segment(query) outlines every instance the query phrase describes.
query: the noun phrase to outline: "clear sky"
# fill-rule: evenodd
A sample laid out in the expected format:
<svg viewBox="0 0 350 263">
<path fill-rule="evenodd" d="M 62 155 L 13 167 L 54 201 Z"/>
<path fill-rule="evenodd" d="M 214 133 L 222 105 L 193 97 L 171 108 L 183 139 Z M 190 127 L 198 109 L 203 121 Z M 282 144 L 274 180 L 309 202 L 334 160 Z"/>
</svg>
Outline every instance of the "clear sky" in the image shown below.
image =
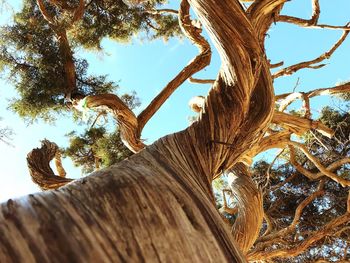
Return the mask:
<svg viewBox="0 0 350 263">
<path fill-rule="evenodd" d="M 84 57 L 90 62 L 90 72 L 97 74 L 108 74 L 111 80 L 119 81 L 121 93 L 135 90 L 141 99 L 142 104 L 138 111 L 145 107 L 152 99 L 198 52 L 196 48 L 186 40 L 173 39 L 167 42 L 160 40 L 151 42 L 141 41 L 137 37 L 129 44 L 120 44 L 107 40 L 103 40 L 104 53 L 90 52 L 80 50 L 77 55 Z M 55 142 L 61 147 L 67 146 L 68 142 L 64 134 L 75 129 L 84 130 L 84 126 L 78 127 L 68 119 L 59 119 L 53 127 L 40 121 L 28 126 L 14 114 L 7 110 L 8 99 L 16 95 L 12 86 L 0 79 L 0 115 L 3 119 L 0 126 L 10 126 L 15 132 L 11 146 L 0 143 L 0 164 L 1 170 L 0 201 L 34 192 L 39 191 L 30 178 L 26 164 L 26 154 L 34 148 L 40 146 L 40 140 L 46 138 Z M 267 53 L 273 64 L 283 60 L 287 66 L 307 59 L 313 59 L 329 49 L 341 35 L 343 31 L 335 30 L 305 29 L 293 25 L 279 24 L 271 29 L 267 38 Z M 188 126 L 188 117 L 193 115 L 187 104 L 191 97 L 198 95 L 206 95 L 210 85 L 198 85 L 186 82 L 172 96 L 151 120 L 145 128 L 142 136 L 148 144 L 167 134 L 181 130 Z M 317 70 L 302 70 L 291 77 L 277 79 L 274 84 L 276 93 L 283 93 L 292 91 L 299 77 L 300 81 L 296 91 L 305 91 L 317 88 L 334 86 L 336 83 L 350 79 L 350 37 L 336 52 L 325 67 Z M 350 19 L 350 0 L 320 0 L 321 8 L 321 15 L 319 23 L 326 23 L 334 25 L 345 25 Z M 285 5 L 284 14 L 293 15 L 309 19 L 311 12 L 311 0 L 292 0 Z M 213 46 L 214 53 L 211 66 L 197 74 L 196 77 L 215 78 L 220 66 L 220 61 Z M 314 115 L 325 105 L 336 105 L 336 101 L 327 97 L 312 102 L 312 108 Z M 82 176 L 80 170 L 74 167 L 69 160 L 64 160 L 64 165 L 68 173 L 68 177 L 77 178 Z M 0 21 L 3 25 L 9 21 L 3 14 Z M 178 1 L 172 1 L 170 7 L 177 8 Z M 12 4 L 20 4 L 21 1 L 11 1 Z"/>
</svg>

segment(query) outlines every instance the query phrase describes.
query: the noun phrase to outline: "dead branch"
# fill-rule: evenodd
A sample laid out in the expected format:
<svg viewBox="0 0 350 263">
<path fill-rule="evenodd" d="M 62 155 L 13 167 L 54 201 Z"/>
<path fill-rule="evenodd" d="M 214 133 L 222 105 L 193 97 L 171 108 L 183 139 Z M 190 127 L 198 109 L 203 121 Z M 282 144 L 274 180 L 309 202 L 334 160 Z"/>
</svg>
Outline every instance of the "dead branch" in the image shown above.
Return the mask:
<svg viewBox="0 0 350 263">
<path fill-rule="evenodd" d="M 229 207 L 227 203 L 226 194 L 224 193 L 229 193 L 229 195 L 232 195 L 232 190 L 228 189 L 223 189 L 222 191 L 223 201 L 223 205 L 220 209 L 219 211 L 222 213 L 224 212 L 230 214 L 230 215 L 234 215 L 237 214 L 238 210 L 238 206 L 233 207 Z"/>
<path fill-rule="evenodd" d="M 334 230 L 337 227 L 348 222 L 350 219 L 350 213 L 348 212 L 343 215 L 331 221 L 325 225 L 319 230 L 311 232 L 308 238 L 301 242 L 291 245 L 290 243 L 289 246 L 285 248 L 273 250 L 272 251 L 256 250 L 253 251 L 248 254 L 248 260 L 258 260 L 262 259 L 266 260 L 278 257 L 283 258 L 296 256 L 300 254 L 310 247 L 313 244 L 327 236 L 333 234 Z"/>
<path fill-rule="evenodd" d="M 291 141 L 288 143 L 290 151 L 290 161 L 300 173 L 301 173 L 312 180 L 315 180 L 323 176 L 326 176 L 340 184 L 344 187 L 346 186 L 350 186 L 350 181 L 342 178 L 336 174 L 332 172 L 337 168 L 345 164 L 350 162 L 350 158 L 347 157 L 334 162 L 326 167 L 321 164 L 319 160 L 310 153 L 305 146 L 300 143 Z M 294 147 L 299 148 L 312 163 L 318 168 L 320 172 L 316 173 L 311 172 L 306 169 L 296 161 L 295 155 L 295 151 Z"/>
<path fill-rule="evenodd" d="M 245 253 L 252 247 L 258 237 L 263 220 L 264 211 L 263 210 L 263 200 L 261 191 L 256 186 L 249 174 L 247 167 L 243 164 L 239 162 L 233 169 L 234 174 L 230 173 L 229 175 L 233 181 L 230 185 L 232 193 L 237 203 L 238 213 L 236 220 L 232 227 L 231 231 L 241 250 Z"/>
<path fill-rule="evenodd" d="M 278 15 L 277 20 L 279 22 L 286 22 L 291 23 L 305 27 L 315 26 L 317 24 L 321 10 L 320 9 L 319 0 L 312 0 L 312 14 L 310 19 L 305 19 L 294 17 L 287 16 L 283 15 Z"/>
<path fill-rule="evenodd" d="M 35 183 L 43 190 L 56 189 L 72 181 L 74 179 L 65 178 L 65 173 L 62 173 L 62 170 L 58 172 L 61 174 L 59 176 L 55 175 L 49 165 L 50 161 L 54 158 L 58 156 L 57 153 L 59 150 L 57 145 L 47 140 L 43 140 L 41 148 L 37 148 L 32 150 L 27 156 L 27 165 L 29 169 L 30 174 L 34 183 Z M 57 170 L 60 170 L 59 166 Z"/>
<path fill-rule="evenodd" d="M 158 9 L 146 10 L 145 12 L 152 14 L 158 15 L 159 14 L 168 13 L 177 15 L 179 14 L 178 10 L 171 9 L 165 8 L 163 9 Z"/>
<path fill-rule="evenodd" d="M 296 64 L 285 68 L 280 70 L 273 74 L 273 78 L 277 78 L 283 76 L 291 75 L 296 72 L 300 70 L 305 68 L 309 68 L 315 66 L 314 64 L 320 63 L 321 62 L 326 59 L 329 59 L 336 50 L 344 41 L 348 35 L 350 31 L 344 31 L 344 32 L 338 41 L 334 44 L 330 50 L 324 53 L 318 57 L 312 60 L 307 61 L 299 63 Z M 321 67 L 324 65 L 319 65 L 316 67 Z"/>
<path fill-rule="evenodd" d="M 195 73 L 201 70 L 210 64 L 211 56 L 211 51 L 209 43 L 201 35 L 201 29 L 194 27 L 190 18 L 189 11 L 190 6 L 187 0 L 183 0 L 181 3 L 179 13 L 179 22 L 183 32 L 198 48 L 200 52 L 173 80 L 169 82 L 166 86 L 137 117 L 139 133 L 140 133 L 148 121 L 158 110 L 174 91 L 185 81 Z"/>
<path fill-rule="evenodd" d="M 341 29 L 342 30 L 350 30 L 349 26 L 338 26 L 322 24 L 317 24 L 318 22 L 319 16 L 321 11 L 320 8 L 319 0 L 312 0 L 312 15 L 310 19 L 304 19 L 290 16 L 282 15 L 278 15 L 276 19 L 277 22 L 284 22 L 294 24 L 302 27 L 311 28 L 336 29 L 335 30 Z"/>
<path fill-rule="evenodd" d="M 56 169 L 58 173 L 59 176 L 62 177 L 66 177 L 66 172 L 62 164 L 61 155 L 60 151 L 58 150 L 57 150 L 55 155 L 54 158 Z"/>
<path fill-rule="evenodd" d="M 284 62 L 283 61 L 276 63 L 270 63 L 270 60 L 269 62 L 270 68 L 275 68 L 280 67 L 284 65 Z"/>
<path fill-rule="evenodd" d="M 140 138 L 141 134 L 139 133 L 138 124 L 136 117 L 132 111 L 128 107 L 119 97 L 113 94 L 103 94 L 99 95 L 88 96 L 83 99 L 79 103 L 82 108 L 104 110 L 109 111 L 117 121 L 119 125 L 121 133 L 121 138 L 123 142 L 130 150 L 134 152 L 138 152 L 146 146 Z"/>
<path fill-rule="evenodd" d="M 276 238 L 279 238 L 286 235 L 291 233 L 291 232 L 295 231 L 296 227 L 300 220 L 302 213 L 306 206 L 307 206 L 317 198 L 323 195 L 324 193 L 324 188 L 323 190 L 324 185 L 324 181 L 322 180 L 321 180 L 318 187 L 316 191 L 303 200 L 297 207 L 295 211 L 294 217 L 292 223 L 288 226 L 287 227 L 272 233 L 259 238 L 257 241 L 258 242 L 270 241 Z"/>
<path fill-rule="evenodd" d="M 314 129 L 318 131 L 328 138 L 332 137 L 334 133 L 334 131 L 323 124 L 323 123 L 309 119 L 296 116 L 276 111 L 275 112 L 273 118 L 272 123 L 276 124 L 295 134 L 300 136 L 311 129 Z"/>
<path fill-rule="evenodd" d="M 190 77 L 188 78 L 190 79 L 188 79 L 190 83 L 203 84 L 212 84 L 216 81 L 213 79 L 201 79 Z"/>
<path fill-rule="evenodd" d="M 277 95 L 275 96 L 276 100 L 276 101 L 283 100 L 287 100 L 285 99 L 291 100 L 291 98 L 296 98 L 294 99 L 300 98 L 300 94 L 304 94 L 309 99 L 316 96 L 325 95 L 331 95 L 345 93 L 350 92 L 350 83 L 347 83 L 333 87 L 316 89 L 308 92 L 298 93 L 288 93 Z"/>
</svg>

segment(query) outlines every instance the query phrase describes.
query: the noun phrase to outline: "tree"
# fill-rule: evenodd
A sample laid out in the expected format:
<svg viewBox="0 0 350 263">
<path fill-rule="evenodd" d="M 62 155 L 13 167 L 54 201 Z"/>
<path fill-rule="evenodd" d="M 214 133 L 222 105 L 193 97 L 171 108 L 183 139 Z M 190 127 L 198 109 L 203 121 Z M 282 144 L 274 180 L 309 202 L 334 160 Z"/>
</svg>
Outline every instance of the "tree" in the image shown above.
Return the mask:
<svg viewBox="0 0 350 263">
<path fill-rule="evenodd" d="M 14 259 L 30 261 L 92 261 L 97 257 L 103 261 L 126 262 L 152 261 L 189 262 L 243 262 L 252 257 L 248 252 L 258 237 L 260 225 L 263 219 L 262 199 L 257 195 L 247 194 L 246 190 L 255 187 L 249 177 L 247 166 L 258 153 L 273 148 L 288 148 L 291 164 L 310 179 L 322 181 L 326 178 L 347 187 L 350 180 L 332 171 L 341 164 L 345 164 L 344 158 L 325 166 L 301 142 L 293 140 L 293 134 L 301 135 L 311 130 L 332 137 L 333 131 L 319 121 L 310 120 L 310 98 L 326 92 L 337 93 L 348 92 L 350 87 L 348 83 L 331 88 L 321 89 L 306 93 L 293 93 L 274 96 L 272 79 L 291 74 L 303 68 L 320 68 L 323 60 L 331 56 L 346 38 L 350 29 L 346 26 L 317 25 L 321 7 L 318 0 L 313 0 L 313 14 L 310 21 L 280 14 L 286 0 L 256 0 L 246 9 L 237 1 L 219 0 L 182 0 L 178 14 L 180 25 L 185 35 L 198 45 L 200 52 L 137 117 L 117 95 L 94 92 L 77 94 L 76 76 L 79 63 L 74 62 L 66 31 L 84 15 L 82 4 L 65 6 L 63 1 L 38 1 L 39 8 L 56 45 L 56 54 L 63 61 L 56 66 L 63 73 L 59 79 L 65 88 L 56 93 L 77 108 L 103 109 L 112 113 L 118 122 L 122 140 L 134 155 L 118 164 L 56 190 L 29 196 L 21 200 L 10 200 L 1 206 L 0 225 L 1 260 L 5 262 Z M 222 66 L 209 94 L 205 99 L 198 120 L 185 130 L 162 138 L 147 148 L 141 138 L 142 128 L 179 85 L 210 63 L 210 46 L 201 35 L 201 28 L 189 18 L 190 5 L 214 42 L 222 60 Z M 270 64 L 266 57 L 264 42 L 268 30 L 273 23 L 281 21 L 311 27 L 331 28 L 343 30 L 344 34 L 330 50 L 316 59 L 289 66 L 272 74 L 270 70 L 274 65 Z M 237 178 L 231 189 L 239 201 L 238 214 L 231 234 L 225 221 L 217 212 L 211 184 L 213 179 L 230 169 Z M 61 175 L 55 176 L 48 163 L 57 154 L 57 146 L 49 142 L 44 142 L 42 148 L 33 150 L 28 156 L 28 163 L 33 179 L 45 189 L 57 188 L 72 181 Z M 326 224 L 324 231 L 344 224 L 350 220 L 350 200 L 347 196 L 348 207 L 343 215 Z M 299 98 L 304 102 L 303 116 L 298 116 L 283 112 L 292 101 Z M 64 10 L 71 14 L 68 24 L 53 17 Z M 310 165 L 303 167 L 296 156 L 296 148 L 303 153 Z M 253 260 L 265 260 L 264 256 Z"/>
<path fill-rule="evenodd" d="M 343 187 L 329 178 L 323 177 L 318 180 L 311 180 L 305 176 L 311 173 L 317 174 L 318 170 L 312 162 L 299 153 L 295 156 L 300 166 L 294 165 L 289 160 L 291 153 L 284 148 L 271 164 L 264 161 L 255 163 L 251 172 L 254 180 L 262 191 L 265 223 L 258 225 L 262 226 L 260 237 L 256 239 L 254 246 L 250 250 L 247 257 L 251 260 L 273 260 L 273 262 L 314 262 L 318 260 L 339 261 L 348 259 L 347 245 L 349 238 L 349 231 L 346 213 L 347 209 L 346 203 L 349 187 Z M 323 110 L 319 119 L 333 129 L 335 133 L 332 139 L 326 137 L 314 131 L 310 131 L 303 136 L 308 150 L 324 164 L 333 166 L 332 171 L 343 178 L 349 179 L 349 168 L 341 164 L 349 161 L 348 137 L 350 120 L 348 113 L 341 113 L 326 106 Z M 223 186 L 217 188 L 226 188 L 222 208 L 220 209 L 227 218 L 231 219 L 232 215 L 237 216 L 237 207 L 241 207 L 239 199 L 231 204 L 227 202 L 228 197 L 232 200 L 232 196 L 245 190 L 239 186 L 235 189 L 230 189 L 230 186 L 221 179 Z M 256 184 L 252 183 L 248 193 L 258 191 Z M 234 186 L 240 185 L 235 180 Z M 279 161 L 283 164 L 273 165 Z M 302 169 L 310 172 L 305 174 Z M 249 200 L 252 204 L 255 199 Z M 236 222 L 232 221 L 233 227 Z"/>
</svg>

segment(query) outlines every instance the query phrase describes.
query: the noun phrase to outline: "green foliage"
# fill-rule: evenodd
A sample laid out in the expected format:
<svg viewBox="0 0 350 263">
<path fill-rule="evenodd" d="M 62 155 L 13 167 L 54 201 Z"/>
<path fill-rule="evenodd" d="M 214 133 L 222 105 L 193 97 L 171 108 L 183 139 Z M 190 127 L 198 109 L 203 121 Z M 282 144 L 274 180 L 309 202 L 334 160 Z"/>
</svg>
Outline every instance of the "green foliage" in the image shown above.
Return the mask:
<svg viewBox="0 0 350 263">
<path fill-rule="evenodd" d="M 1 28 L 0 55 L 0 60 L 1 68 L 5 70 L 5 74 L 15 86 L 19 96 L 11 101 L 10 108 L 22 117 L 32 120 L 39 118 L 46 120 L 52 120 L 53 116 L 52 112 L 61 112 L 66 110 L 64 103 L 64 94 L 66 90 L 66 82 L 62 58 L 60 53 L 58 41 L 54 33 L 42 16 L 38 10 L 34 1 L 26 1 L 23 10 L 15 15 L 13 24 Z M 118 87 L 115 83 L 107 81 L 105 76 L 92 76 L 87 74 L 88 64 L 86 60 L 76 58 L 75 62 L 77 77 L 77 87 L 79 92 L 86 95 L 95 94 L 99 94 L 113 91 Z"/>
<path fill-rule="evenodd" d="M 40 118 L 51 122 L 57 114 L 67 111 L 64 102 L 64 96 L 68 88 L 68 84 L 65 75 L 64 63 L 56 34 L 42 15 L 38 8 L 35 0 L 25 0 L 22 10 L 14 15 L 14 20 L 12 24 L 5 26 L 0 29 L 1 38 L 0 43 L 0 71 L 14 84 L 19 96 L 11 101 L 10 108 L 28 121 L 32 121 Z M 88 65 L 87 61 L 74 55 L 74 50 L 82 46 L 90 48 L 99 48 L 102 39 L 108 37 L 122 42 L 129 41 L 133 35 L 139 32 L 154 32 L 150 37 L 169 37 L 179 33 L 176 17 L 145 12 L 145 10 L 153 10 L 155 6 L 164 2 L 160 0 L 150 2 L 145 5 L 130 7 L 120 0 L 116 1 L 95 0 L 88 3 L 83 17 L 68 33 L 76 70 L 76 78 L 77 92 L 85 95 L 89 95 L 116 92 L 118 86 L 115 82 L 108 81 L 106 76 L 94 76 L 87 73 Z M 49 12 L 62 21 L 65 19 L 65 14 L 47 5 Z M 135 102 L 135 93 L 124 97 L 128 103 Z M 157 24 L 157 30 L 150 27 L 152 23 Z"/>
<path fill-rule="evenodd" d="M 181 34 L 179 29 L 177 17 L 173 15 L 161 14 L 156 14 L 152 11 L 159 5 L 168 2 L 164 0 L 157 0 L 134 6 L 128 5 L 123 0 L 96 0 L 90 2 L 80 23 L 73 29 L 72 34 L 75 41 L 87 48 L 100 48 L 101 40 L 106 37 L 121 42 L 127 42 L 131 40 L 134 35 L 140 32 L 146 32 L 150 39 L 159 38 L 163 37 L 167 38 Z"/>
<path fill-rule="evenodd" d="M 83 134 L 77 135 L 74 131 L 66 135 L 70 138 L 70 146 L 63 150 L 63 155 L 66 157 L 70 157 L 76 166 L 81 166 L 84 173 L 89 173 L 95 170 L 97 164 L 103 167 L 106 167 L 116 163 L 128 157 L 132 154 L 123 144 L 121 140 L 119 130 L 112 133 L 108 133 L 105 128 L 101 127 L 97 128 L 92 128 L 85 130 Z"/>
</svg>

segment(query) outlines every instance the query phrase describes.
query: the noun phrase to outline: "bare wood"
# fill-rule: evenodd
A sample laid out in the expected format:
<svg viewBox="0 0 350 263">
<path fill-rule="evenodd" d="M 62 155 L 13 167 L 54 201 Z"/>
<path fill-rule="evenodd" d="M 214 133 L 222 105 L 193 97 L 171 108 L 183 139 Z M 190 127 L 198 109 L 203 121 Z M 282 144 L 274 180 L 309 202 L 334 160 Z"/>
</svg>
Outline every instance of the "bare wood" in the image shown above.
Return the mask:
<svg viewBox="0 0 350 263">
<path fill-rule="evenodd" d="M 188 79 L 190 83 L 203 84 L 212 84 L 216 81 L 213 79 L 201 79 L 190 77 L 188 78 L 190 79 Z"/>
<path fill-rule="evenodd" d="M 282 100 L 284 100 L 291 96 L 295 97 L 296 98 L 300 98 L 300 95 L 298 94 L 305 94 L 309 99 L 316 96 L 325 95 L 332 95 L 337 94 L 350 92 L 350 83 L 347 83 L 333 87 L 316 89 L 308 92 L 298 93 L 288 93 L 277 95 L 276 96 L 276 101 L 284 99 Z M 294 94 L 296 95 L 291 95 Z"/>
<path fill-rule="evenodd" d="M 6 262 L 15 260 L 29 262 L 68 262 L 72 261 L 87 262 L 105 261 L 122 262 L 206 262 L 247 262 L 235 247 L 235 243 L 229 231 L 206 192 L 193 180 L 196 176 L 186 162 L 174 164 L 170 156 L 165 156 L 156 149 L 161 146 L 154 145 L 116 166 L 96 173 L 92 176 L 76 181 L 58 190 L 29 196 L 20 200 L 10 200 L 0 206 L 0 262 Z M 178 157 L 183 154 L 175 150 L 171 153 Z M 8 243 L 14 235 L 16 238 L 14 242 Z M 184 168 L 180 173 L 174 171 Z"/>
<path fill-rule="evenodd" d="M 273 22 L 275 22 L 275 18 L 280 12 L 284 4 L 288 0 L 262 0 L 253 2 L 251 6 L 248 8 L 247 12 L 249 16 L 250 20 L 256 31 L 257 36 L 261 45 L 264 46 L 264 41 L 268 30 Z"/>
<path fill-rule="evenodd" d="M 171 13 L 172 14 L 178 15 L 179 11 L 178 13 L 178 10 L 171 9 L 165 8 L 163 9 L 158 9 L 146 10 L 145 12 L 153 14 Z"/>
<path fill-rule="evenodd" d="M 56 23 L 53 17 L 48 12 L 43 2 L 43 0 L 37 0 L 37 2 L 39 9 L 43 16 L 45 20 L 51 24 L 52 25 L 56 26 Z"/>
<path fill-rule="evenodd" d="M 350 31 L 344 31 L 344 32 L 338 41 L 334 44 L 330 50 L 324 53 L 318 57 L 312 60 L 307 61 L 298 63 L 294 65 L 284 68 L 273 74 L 273 78 L 277 78 L 283 76 L 291 75 L 299 70 L 306 68 L 309 68 L 315 64 L 319 63 L 326 59 L 329 59 L 336 50 L 344 41 L 348 35 Z M 323 65 L 318 65 L 321 66 Z"/>
<path fill-rule="evenodd" d="M 132 111 L 125 104 L 119 97 L 113 94 L 104 94 L 100 95 L 89 96 L 85 97 L 81 104 L 84 104 L 84 107 L 91 109 L 103 109 L 109 111 L 114 117 L 117 121 L 119 125 L 121 133 L 121 138 L 123 142 L 130 150 L 134 152 L 138 152 L 144 148 L 145 146 L 143 142 L 140 138 L 140 134 L 138 132 L 138 123 L 136 117 Z"/>
<path fill-rule="evenodd" d="M 49 165 L 50 161 L 55 157 L 59 147 L 55 144 L 47 140 L 43 140 L 41 148 L 37 148 L 31 151 L 27 156 L 27 165 L 29 169 L 30 174 L 34 183 L 36 183 L 40 188 L 44 190 L 55 189 L 68 183 L 72 181 L 72 179 L 67 178 L 60 176 L 55 175 Z"/>
<path fill-rule="evenodd" d="M 333 130 L 329 128 L 319 121 L 314 121 L 310 119 L 300 117 L 280 112 L 276 111 L 274 114 L 272 122 L 278 125 L 283 127 L 288 130 L 298 135 L 302 135 L 303 134 L 307 131 L 311 129 L 315 129 L 321 133 L 325 136 L 329 137 L 329 138 L 333 136 L 334 132 Z"/>
<path fill-rule="evenodd" d="M 326 176 L 340 184 L 344 187 L 346 186 L 350 186 L 350 181 L 343 178 L 332 172 L 335 169 L 345 164 L 350 162 L 350 158 L 344 158 L 337 161 L 336 161 L 327 167 L 324 167 L 317 158 L 312 155 L 306 148 L 305 146 L 299 143 L 290 141 L 292 142 L 289 142 L 290 154 L 290 162 L 294 165 L 297 170 L 309 178 L 313 180 L 320 178 L 322 176 Z M 305 155 L 320 171 L 319 173 L 313 173 L 309 171 L 303 167 L 299 164 L 298 163 L 295 158 L 294 146 L 299 148 Z"/>
<path fill-rule="evenodd" d="M 321 11 L 320 8 L 319 0 L 312 0 L 312 15 L 310 19 L 305 19 L 294 17 L 287 16 L 283 15 L 279 15 L 277 19 L 277 21 L 282 22 L 286 22 L 295 24 L 303 26 L 303 27 L 314 26 L 317 24 L 319 17 Z"/>
<path fill-rule="evenodd" d="M 280 67 L 284 65 L 284 62 L 282 61 L 277 63 L 273 63 L 271 64 L 270 62 L 270 68 L 275 68 Z"/>
<path fill-rule="evenodd" d="M 322 239 L 328 235 L 331 235 L 335 228 L 343 224 L 347 223 L 350 218 L 350 213 L 345 213 L 345 214 L 335 219 L 328 223 L 319 230 L 311 232 L 308 237 L 304 241 L 294 245 L 293 247 L 288 247 L 280 249 L 269 251 L 255 251 L 248 254 L 248 260 L 257 260 L 263 257 L 265 261 L 266 260 L 278 257 L 281 258 L 292 257 L 300 254 L 303 252 L 313 244 Z"/>
<path fill-rule="evenodd" d="M 233 235 L 243 253 L 246 254 L 258 238 L 264 215 L 262 194 L 250 177 L 247 168 L 241 162 L 233 168 L 234 174 L 229 174 L 229 175 L 233 181 L 230 185 L 232 193 L 237 203 L 238 211 L 237 217 L 231 229 Z"/>
<path fill-rule="evenodd" d="M 62 164 L 61 155 L 59 148 L 56 152 L 56 153 L 54 157 L 55 164 L 57 172 L 60 177 L 66 177 L 66 172 Z"/>
<path fill-rule="evenodd" d="M 300 26 L 310 28 L 316 28 L 331 29 L 340 30 L 338 29 L 345 30 L 350 30 L 350 27 L 346 26 L 338 26 L 323 24 L 318 24 L 318 21 L 321 10 L 320 9 L 319 0 L 312 0 L 312 15 L 310 19 L 304 19 L 290 16 L 282 15 L 278 15 L 276 20 L 279 22 L 283 22 L 290 23 Z"/>
<path fill-rule="evenodd" d="M 317 198 L 323 195 L 324 193 L 324 188 L 323 190 L 324 185 L 324 181 L 321 181 L 318 186 L 317 191 L 314 192 L 303 200 L 296 208 L 293 220 L 291 224 L 285 228 L 281 229 L 270 234 L 259 238 L 257 241 L 260 243 L 261 242 L 268 241 L 285 236 L 290 233 L 294 231 L 295 231 L 296 227 L 300 220 L 300 218 L 304 209 L 312 202 Z"/>
<path fill-rule="evenodd" d="M 139 115 L 137 118 L 138 122 L 139 133 L 140 133 L 148 121 L 157 111 L 175 90 L 185 81 L 191 76 L 195 73 L 201 70 L 210 64 L 211 56 L 211 51 L 209 43 L 201 35 L 201 31 L 194 27 L 191 21 L 189 13 L 189 9 L 190 7 L 187 0 L 183 0 L 180 7 L 179 14 L 179 20 L 182 30 L 188 39 L 189 38 L 198 48 L 200 53 L 170 82 L 164 88 L 151 102 Z"/>
<path fill-rule="evenodd" d="M 223 206 L 218 210 L 222 213 L 224 212 L 230 214 L 230 215 L 234 215 L 237 214 L 238 210 L 238 206 L 230 207 L 229 207 L 227 203 L 226 194 L 224 193 L 229 193 L 229 195 L 232 195 L 232 190 L 228 189 L 223 189 L 222 192 L 223 202 Z"/>
</svg>

